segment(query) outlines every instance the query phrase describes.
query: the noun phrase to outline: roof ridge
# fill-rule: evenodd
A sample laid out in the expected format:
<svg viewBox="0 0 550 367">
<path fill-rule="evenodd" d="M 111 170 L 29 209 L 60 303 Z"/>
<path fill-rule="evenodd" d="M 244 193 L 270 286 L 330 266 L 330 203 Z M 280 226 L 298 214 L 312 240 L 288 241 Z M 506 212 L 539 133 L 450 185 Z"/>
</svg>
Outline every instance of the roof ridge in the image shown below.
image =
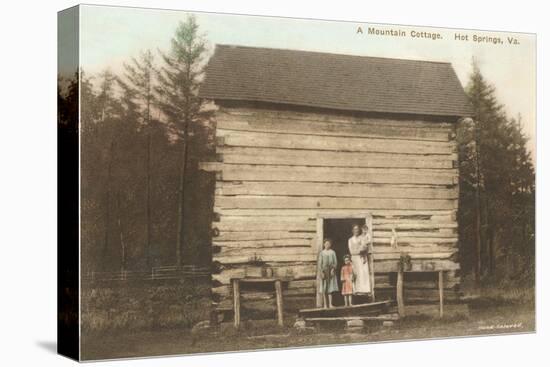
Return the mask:
<svg viewBox="0 0 550 367">
<path fill-rule="evenodd" d="M 454 116 L 465 116 L 472 112 L 462 86 L 451 64 L 417 60 L 382 58 L 356 55 L 330 54 L 321 52 L 221 44 L 216 46 L 216 50 L 208 62 L 205 79 L 199 91 L 199 96 L 215 100 L 236 100 L 287 104 L 353 111 L 419 114 Z"/>
<path fill-rule="evenodd" d="M 253 49 L 266 50 L 283 51 L 296 52 L 316 54 L 342 56 L 349 57 L 364 58 L 375 59 L 390 60 L 410 62 L 427 63 L 439 64 L 452 65 L 452 62 L 441 61 L 425 60 L 415 59 L 397 58 L 377 56 L 372 56 L 352 54 L 318 51 L 285 48 L 269 47 L 263 47 L 242 45 L 230 44 L 219 44 L 215 44 L 215 48 L 221 47 L 222 48 L 230 48 Z"/>
</svg>

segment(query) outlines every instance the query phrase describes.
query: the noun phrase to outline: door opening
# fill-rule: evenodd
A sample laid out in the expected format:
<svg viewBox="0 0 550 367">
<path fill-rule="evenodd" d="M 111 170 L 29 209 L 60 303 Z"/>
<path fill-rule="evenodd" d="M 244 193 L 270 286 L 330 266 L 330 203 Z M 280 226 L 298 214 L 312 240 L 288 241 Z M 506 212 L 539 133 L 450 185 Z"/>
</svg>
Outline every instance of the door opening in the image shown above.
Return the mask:
<svg viewBox="0 0 550 367">
<path fill-rule="evenodd" d="M 338 261 L 338 265 L 336 271 L 336 275 L 338 280 L 339 292 L 333 294 L 333 304 L 336 306 L 340 306 L 344 305 L 343 297 L 341 294 L 341 288 L 342 284 L 340 278 L 341 268 L 343 264 L 343 259 L 344 255 L 349 254 L 348 241 L 352 234 L 352 228 L 356 223 L 362 227 L 365 222 L 365 218 L 342 218 L 334 219 L 326 218 L 323 222 L 323 229 L 324 239 L 330 239 L 332 243 L 332 248 L 335 252 Z"/>
<path fill-rule="evenodd" d="M 327 215 L 319 215 L 317 225 L 318 251 L 322 251 L 322 244 L 324 239 L 330 239 L 332 243 L 332 249 L 335 251 L 338 262 L 336 273 L 339 288 L 339 292 L 333 293 L 333 302 L 334 306 L 340 306 L 344 305 L 344 300 L 341 294 L 341 288 L 340 273 L 343 262 L 344 255 L 349 254 L 348 241 L 352 234 L 352 228 L 356 223 L 362 227 L 366 222 L 369 228 L 371 239 L 372 237 L 372 216 L 368 213 L 360 212 L 362 213 L 351 213 L 339 216 L 329 214 Z M 354 295 L 353 300 L 356 304 L 369 302 L 368 297 Z M 317 307 L 322 307 L 322 296 L 317 292 Z M 318 290 L 320 279 L 319 273 L 316 279 L 318 279 L 317 288 Z M 374 277 L 371 277 L 372 283 Z M 372 296 L 374 299 L 374 292 Z"/>
</svg>

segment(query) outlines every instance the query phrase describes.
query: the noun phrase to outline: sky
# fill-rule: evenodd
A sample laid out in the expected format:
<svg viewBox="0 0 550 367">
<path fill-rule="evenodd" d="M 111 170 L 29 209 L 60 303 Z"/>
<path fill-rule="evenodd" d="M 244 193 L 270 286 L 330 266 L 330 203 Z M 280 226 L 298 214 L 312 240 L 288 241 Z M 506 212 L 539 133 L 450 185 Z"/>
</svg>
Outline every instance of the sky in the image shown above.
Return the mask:
<svg viewBox="0 0 550 367">
<path fill-rule="evenodd" d="M 472 68 L 472 58 L 476 60 L 484 76 L 496 89 L 497 98 L 509 116 L 515 117 L 521 114 L 524 131 L 529 138 L 528 148 L 534 155 L 536 138 L 536 39 L 534 34 L 465 30 L 353 22 L 347 22 L 207 13 L 193 13 L 211 48 L 216 44 L 222 44 L 291 49 L 369 56 L 450 62 L 464 87 Z M 80 26 L 80 65 L 87 73 L 95 73 L 109 67 L 112 71 L 120 71 L 123 63 L 146 49 L 157 50 L 167 50 L 178 23 L 184 20 L 189 13 L 182 11 L 83 5 L 81 9 Z M 392 30 L 405 32 L 405 37 L 368 34 L 369 26 L 382 31 Z M 419 33 L 440 34 L 440 39 L 413 37 L 413 32 Z M 486 37 L 501 38 L 501 43 L 488 42 Z M 515 39 L 517 43 L 509 44 L 508 37 Z M 64 65 L 62 56 L 59 61 L 61 71 Z M 360 26 L 363 33 L 357 31 Z"/>
</svg>

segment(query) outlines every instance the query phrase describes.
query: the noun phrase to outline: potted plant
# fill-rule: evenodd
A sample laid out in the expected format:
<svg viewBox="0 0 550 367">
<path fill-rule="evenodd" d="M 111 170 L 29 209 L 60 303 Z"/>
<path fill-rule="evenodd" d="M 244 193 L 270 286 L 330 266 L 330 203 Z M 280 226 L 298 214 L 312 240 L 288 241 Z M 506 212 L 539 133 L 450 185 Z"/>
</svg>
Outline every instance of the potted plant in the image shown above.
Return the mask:
<svg viewBox="0 0 550 367">
<path fill-rule="evenodd" d="M 411 257 L 408 253 L 402 252 L 400 255 L 399 263 L 398 265 L 400 270 L 403 271 L 410 271 L 412 267 Z"/>
<path fill-rule="evenodd" d="M 248 263 L 251 266 L 256 267 L 260 267 L 261 276 L 266 278 L 267 274 L 267 267 L 265 263 L 262 258 L 255 253 L 254 254 L 254 255 L 249 258 Z"/>
</svg>

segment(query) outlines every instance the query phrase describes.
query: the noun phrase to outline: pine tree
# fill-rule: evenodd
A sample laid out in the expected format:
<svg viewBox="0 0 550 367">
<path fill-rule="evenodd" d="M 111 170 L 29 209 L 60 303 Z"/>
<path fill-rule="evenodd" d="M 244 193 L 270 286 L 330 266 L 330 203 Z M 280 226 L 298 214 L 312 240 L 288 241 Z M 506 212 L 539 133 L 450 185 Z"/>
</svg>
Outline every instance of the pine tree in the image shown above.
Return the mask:
<svg viewBox="0 0 550 367">
<path fill-rule="evenodd" d="M 151 210 L 152 204 L 151 191 L 152 169 L 151 165 L 153 120 L 152 116 L 153 106 L 155 100 L 154 89 L 154 77 L 155 73 L 154 60 L 154 55 L 148 50 L 140 54 L 139 59 L 132 58 L 132 64 L 124 63 L 125 73 L 123 79 L 119 78 L 118 81 L 123 91 L 124 100 L 126 107 L 127 115 L 125 119 L 131 121 L 137 121 L 145 133 L 146 138 L 145 149 L 146 154 L 145 165 L 145 174 L 146 178 L 145 191 L 146 200 L 145 198 L 146 233 L 145 237 L 147 253 L 147 266 L 152 267 L 152 219 Z"/>
<path fill-rule="evenodd" d="M 185 193 L 188 158 L 190 130 L 210 117 L 211 111 L 206 110 L 201 99 L 197 97 L 198 90 L 203 73 L 205 54 L 207 50 L 206 42 L 199 32 L 199 27 L 194 17 L 190 15 L 184 22 L 180 22 L 171 41 L 171 47 L 168 53 L 160 53 L 164 64 L 157 73 L 160 84 L 157 90 L 160 96 L 159 106 L 167 120 L 181 148 L 179 169 L 176 246 L 176 261 L 178 268 L 182 263 L 182 254 L 184 230 Z"/>
<path fill-rule="evenodd" d="M 99 129 L 107 135 L 105 140 L 107 145 L 104 155 L 104 160 L 106 167 L 105 189 L 103 206 L 104 210 L 104 234 L 102 255 L 103 269 L 105 270 L 108 265 L 107 260 L 112 243 L 112 232 L 111 228 L 112 214 L 112 204 L 114 196 L 113 191 L 113 167 L 116 160 L 115 151 L 115 146 L 117 142 L 117 118 L 121 115 L 120 106 L 117 102 L 115 96 L 115 87 L 116 77 L 110 70 L 106 69 L 99 76 L 99 92 L 96 97 Z"/>
<path fill-rule="evenodd" d="M 116 77 L 109 69 L 105 69 L 104 71 L 99 74 L 99 92 L 97 96 L 97 100 L 99 116 L 99 122 L 104 123 L 110 120 L 116 115 L 116 111 L 120 111 L 114 95 L 115 93 L 114 87 L 115 88 Z"/>
<path fill-rule="evenodd" d="M 534 217 L 534 210 L 530 211 L 531 194 L 534 190 L 534 170 L 526 149 L 526 140 L 521 130 L 518 120 L 508 119 L 501 104 L 497 101 L 495 88 L 484 79 L 478 66 L 474 61 L 473 69 L 466 91 L 474 110 L 473 120 L 465 120 L 459 125 L 459 142 L 461 189 L 459 215 L 463 261 L 472 265 L 477 283 L 484 276 L 491 278 L 495 276 L 499 259 L 513 252 L 515 256 L 524 255 L 526 243 L 533 226 L 529 218 Z M 476 245 L 474 251 L 466 246 L 472 242 Z M 526 219 L 521 223 L 517 220 L 520 216 Z M 523 239 L 518 239 L 517 233 L 522 233 Z M 473 252 L 476 256 L 467 256 Z"/>
</svg>

